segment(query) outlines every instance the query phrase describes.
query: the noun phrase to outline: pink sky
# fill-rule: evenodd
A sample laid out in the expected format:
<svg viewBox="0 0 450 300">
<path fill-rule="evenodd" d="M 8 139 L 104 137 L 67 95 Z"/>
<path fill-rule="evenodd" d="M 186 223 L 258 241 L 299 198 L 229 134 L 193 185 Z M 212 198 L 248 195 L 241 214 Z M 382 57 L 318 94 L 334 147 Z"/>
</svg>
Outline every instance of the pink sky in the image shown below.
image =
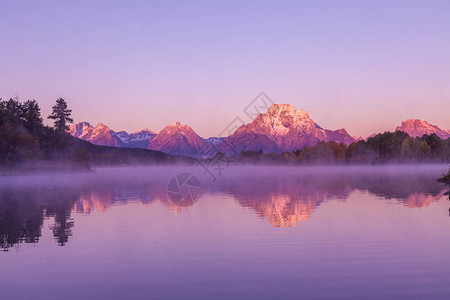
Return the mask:
<svg viewBox="0 0 450 300">
<path fill-rule="evenodd" d="M 307 111 L 316 123 L 327 129 L 346 128 L 351 135 L 366 137 L 375 132 L 393 129 L 406 119 L 419 118 L 445 129 L 450 129 L 450 13 L 450 1 L 345 1 L 338 4 L 333 1 L 293 2 L 214 1 L 168 2 L 100 2 L 78 1 L 74 3 L 46 1 L 34 2 L 8 1 L 1 6 L 0 39 L 2 46 L 0 54 L 0 96 L 4 99 L 17 95 L 23 100 L 34 98 L 40 102 L 44 115 L 48 114 L 56 98 L 64 97 L 73 110 L 74 121 L 102 122 L 115 130 L 136 131 L 145 128 L 158 131 L 176 120 L 189 125 L 203 137 L 216 136 L 237 116 L 244 116 L 242 111 L 251 100 L 263 90 L 276 102 L 290 104 Z"/>
</svg>

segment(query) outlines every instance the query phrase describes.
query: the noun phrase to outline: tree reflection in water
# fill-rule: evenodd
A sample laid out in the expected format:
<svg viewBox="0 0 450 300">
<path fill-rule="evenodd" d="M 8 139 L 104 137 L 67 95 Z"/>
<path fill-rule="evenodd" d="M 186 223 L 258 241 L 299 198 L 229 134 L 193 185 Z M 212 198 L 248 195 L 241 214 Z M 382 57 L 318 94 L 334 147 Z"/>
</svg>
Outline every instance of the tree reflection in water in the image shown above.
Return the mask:
<svg viewBox="0 0 450 300">
<path fill-rule="evenodd" d="M 205 192 L 204 199 L 208 194 L 224 194 L 231 195 L 243 207 L 250 209 L 259 217 L 269 221 L 274 227 L 283 227 L 296 226 L 299 222 L 307 220 L 318 206 L 330 199 L 338 199 L 344 202 L 355 190 L 364 191 L 386 200 L 390 203 L 395 200 L 410 208 L 423 207 L 441 198 L 445 191 L 444 186 L 436 182 L 435 174 L 431 172 L 415 173 L 360 171 L 362 172 L 300 172 L 292 167 L 289 172 L 238 172 L 234 175 L 222 178 L 213 184 L 205 182 L 204 187 Z M 139 202 L 149 204 L 157 201 L 174 210 L 187 209 L 183 207 L 176 207 L 168 200 L 166 188 L 168 180 L 173 175 L 173 171 L 164 176 L 158 173 L 150 176 L 100 176 L 90 175 L 84 180 L 71 180 L 56 182 L 43 180 L 36 184 L 25 180 L 0 184 L 0 247 L 5 251 L 19 243 L 38 243 L 41 236 L 44 220 L 53 217 L 53 224 L 50 228 L 58 245 L 63 246 L 68 242 L 75 224 L 72 215 L 76 213 L 89 214 L 94 211 L 103 212 L 118 203 Z"/>
</svg>

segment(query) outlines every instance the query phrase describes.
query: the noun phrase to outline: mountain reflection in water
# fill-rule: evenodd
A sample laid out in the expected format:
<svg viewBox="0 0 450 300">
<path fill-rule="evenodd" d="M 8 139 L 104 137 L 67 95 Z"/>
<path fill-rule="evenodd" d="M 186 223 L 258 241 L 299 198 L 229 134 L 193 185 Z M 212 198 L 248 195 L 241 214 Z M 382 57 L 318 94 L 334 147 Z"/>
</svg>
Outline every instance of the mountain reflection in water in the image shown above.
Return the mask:
<svg viewBox="0 0 450 300">
<path fill-rule="evenodd" d="M 137 202 L 149 205 L 155 202 L 160 202 L 170 209 L 177 211 L 190 208 L 174 205 L 167 197 L 167 182 L 179 171 L 191 171 L 202 181 L 204 192 L 199 201 L 208 201 L 208 197 L 215 195 L 230 195 L 243 207 L 250 209 L 260 218 L 267 220 L 275 227 L 290 227 L 309 219 L 317 207 L 329 200 L 345 201 L 353 192 L 358 191 L 375 195 L 390 204 L 401 204 L 409 208 L 417 208 L 426 206 L 440 199 L 446 191 L 444 186 L 436 181 L 440 169 L 445 167 L 416 168 L 404 167 L 358 167 L 338 168 L 314 167 L 288 168 L 266 167 L 236 167 L 212 184 L 196 169 L 179 167 L 127 168 L 100 169 L 92 173 L 52 175 L 37 175 L 4 177 L 0 185 L 0 245 L 3 250 L 7 250 L 14 245 L 20 243 L 37 243 L 42 234 L 44 219 L 53 218 L 53 224 L 49 227 L 58 245 L 63 246 L 68 242 L 75 224 L 73 217 L 74 213 L 89 214 L 95 211 L 101 213 L 109 210 L 113 205 Z"/>
</svg>

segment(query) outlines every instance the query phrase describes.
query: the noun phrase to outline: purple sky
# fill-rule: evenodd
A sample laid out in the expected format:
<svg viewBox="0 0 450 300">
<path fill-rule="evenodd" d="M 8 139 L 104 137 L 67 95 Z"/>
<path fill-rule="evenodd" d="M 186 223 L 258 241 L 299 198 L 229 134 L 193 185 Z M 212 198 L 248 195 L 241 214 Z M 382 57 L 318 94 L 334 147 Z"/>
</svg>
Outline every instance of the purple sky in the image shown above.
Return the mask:
<svg viewBox="0 0 450 300">
<path fill-rule="evenodd" d="M 313 120 L 321 126 L 329 129 L 346 128 L 350 134 L 364 137 L 374 132 L 392 130 L 406 118 L 421 118 L 446 130 L 450 127 L 450 1 L 107 1 L 15 1 L 0 1 L 0 96 L 4 99 L 17 95 L 23 100 L 33 98 L 39 101 L 46 116 L 57 97 L 64 97 L 72 108 L 75 121 L 103 122 L 114 130 L 134 131 L 145 128 L 157 131 L 176 120 L 189 125 L 203 137 L 218 135 L 236 116 L 245 116 L 242 111 L 259 92 L 264 91 L 276 102 L 289 103 L 308 112 Z"/>
</svg>

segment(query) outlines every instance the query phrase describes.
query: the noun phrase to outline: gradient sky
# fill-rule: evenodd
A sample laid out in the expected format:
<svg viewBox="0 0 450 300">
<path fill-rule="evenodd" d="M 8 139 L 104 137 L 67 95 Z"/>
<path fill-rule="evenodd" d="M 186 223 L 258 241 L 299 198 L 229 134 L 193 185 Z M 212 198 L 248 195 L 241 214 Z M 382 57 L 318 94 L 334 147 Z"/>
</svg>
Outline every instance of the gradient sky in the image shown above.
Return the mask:
<svg viewBox="0 0 450 300">
<path fill-rule="evenodd" d="M 328 129 L 346 128 L 350 134 L 365 137 L 374 132 L 392 130 L 406 118 L 421 118 L 444 129 L 450 129 L 450 1 L 106 1 L 2 1 L 0 5 L 0 96 L 4 99 L 17 95 L 23 100 L 34 98 L 39 102 L 46 116 L 57 97 L 64 97 L 72 108 L 75 121 L 103 122 L 114 130 L 134 131 L 145 128 L 157 131 L 176 120 L 189 125 L 203 137 L 218 135 L 236 116 L 245 117 L 243 110 L 262 90 L 277 103 L 289 103 L 308 112 L 315 122 Z"/>
</svg>

